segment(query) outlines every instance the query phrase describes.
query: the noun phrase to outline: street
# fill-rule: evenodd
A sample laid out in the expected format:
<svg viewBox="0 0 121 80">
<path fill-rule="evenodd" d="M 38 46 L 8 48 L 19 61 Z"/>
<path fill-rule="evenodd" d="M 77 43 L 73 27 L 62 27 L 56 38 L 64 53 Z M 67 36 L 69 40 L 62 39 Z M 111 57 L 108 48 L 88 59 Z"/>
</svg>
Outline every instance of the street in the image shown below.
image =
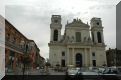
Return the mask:
<svg viewBox="0 0 121 80">
<path fill-rule="evenodd" d="M 25 75 L 65 75 L 65 72 L 61 72 L 55 71 L 51 69 L 49 69 L 49 72 L 47 72 L 43 69 L 34 69 L 32 70 L 27 70 L 25 71 Z M 23 73 L 21 69 L 17 70 L 20 72 L 12 73 L 14 72 L 6 73 L 6 75 L 15 75 L 13 74 L 19 75 L 23 75 Z"/>
<path fill-rule="evenodd" d="M 5 76 L 2 80 L 15 80 L 15 79 L 14 77 L 11 77 L 14 76 L 15 76 L 17 80 L 65 80 L 66 76 L 65 77 L 65 72 L 58 72 L 51 69 L 50 68 L 48 73 L 44 71 L 46 70 L 42 69 L 37 69 L 39 70 L 35 69 L 33 70 L 29 70 L 25 71 L 25 75 L 27 76 L 23 76 L 22 71 L 20 72 L 18 72 L 16 76 L 13 74 L 15 73 L 9 73 L 5 74 L 8 76 Z M 12 75 L 13 76 L 9 76 L 9 75 Z M 19 75 L 19 76 L 18 77 L 18 75 Z"/>
<path fill-rule="evenodd" d="M 74 77 L 74 75 L 72 76 L 68 76 L 64 73 L 66 72 L 61 72 L 55 71 L 51 68 L 50 67 L 47 73 L 44 69 L 38 69 L 30 70 L 26 70 L 25 73 L 26 76 L 23 76 L 22 72 L 18 72 L 18 74 L 19 76 L 16 75 L 16 80 L 76 80 L 74 79 L 79 80 L 97 80 L 97 78 L 93 79 L 95 78 L 91 79 L 93 78 L 88 78 L 90 77 L 94 77 L 94 75 L 90 76 L 88 75 L 82 76 Z M 105 74 L 102 78 L 102 76 L 98 76 L 98 80 L 116 80 L 120 80 L 119 74 L 117 79 L 114 79 L 117 77 L 115 76 L 105 76 Z M 15 80 L 13 78 L 15 77 L 8 76 L 4 77 L 7 78 L 2 80 Z M 13 75 L 15 74 L 9 73 L 6 75 Z"/>
</svg>

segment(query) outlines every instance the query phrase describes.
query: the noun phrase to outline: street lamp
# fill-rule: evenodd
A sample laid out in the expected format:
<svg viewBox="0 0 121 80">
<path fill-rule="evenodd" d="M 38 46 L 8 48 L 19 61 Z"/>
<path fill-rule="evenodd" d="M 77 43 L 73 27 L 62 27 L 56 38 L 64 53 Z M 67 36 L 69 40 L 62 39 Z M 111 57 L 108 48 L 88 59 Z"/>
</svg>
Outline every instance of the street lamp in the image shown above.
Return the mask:
<svg viewBox="0 0 121 80">
<path fill-rule="evenodd" d="M 116 59 L 117 57 L 116 58 L 117 51 L 117 47 L 114 51 L 114 56 L 115 68 L 117 65 Z"/>
<path fill-rule="evenodd" d="M 23 74 L 24 76 L 25 68 L 25 64 L 24 59 L 26 51 L 26 46 L 25 41 L 22 40 L 20 44 L 22 49 L 24 49 L 25 54 L 24 52 L 23 55 L 22 63 L 24 65 L 22 66 Z"/>
<path fill-rule="evenodd" d="M 13 68 L 14 57 L 12 57 L 12 66 Z"/>
<path fill-rule="evenodd" d="M 10 63 L 10 67 L 13 68 L 13 64 L 14 58 L 15 57 L 9 56 Z"/>
<path fill-rule="evenodd" d="M 24 42 L 23 41 L 24 45 L 23 43 L 24 46 L 24 50 L 25 48 L 24 52 L 23 65 L 23 76 L 26 68 L 25 69 L 25 65 L 29 63 L 28 60 L 25 60 L 29 58 L 28 54 L 29 52 L 28 53 L 29 48 L 29 44 Z"/>
</svg>

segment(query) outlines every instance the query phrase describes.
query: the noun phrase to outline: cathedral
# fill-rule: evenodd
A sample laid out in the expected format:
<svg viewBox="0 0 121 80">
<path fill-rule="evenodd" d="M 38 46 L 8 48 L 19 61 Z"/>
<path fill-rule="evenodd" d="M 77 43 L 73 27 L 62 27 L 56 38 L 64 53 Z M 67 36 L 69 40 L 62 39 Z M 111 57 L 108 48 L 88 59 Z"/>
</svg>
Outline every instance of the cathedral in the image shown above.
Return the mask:
<svg viewBox="0 0 121 80">
<path fill-rule="evenodd" d="M 61 21 L 61 15 L 52 15 L 51 19 L 50 28 L 50 42 L 48 43 L 49 49 L 49 61 L 52 67 L 59 65 L 62 67 L 66 67 L 70 65 L 73 65 L 75 67 L 99 67 L 107 64 L 106 57 L 105 48 L 106 46 L 104 42 L 103 28 L 101 18 L 93 17 L 90 21 L 90 26 L 87 22 L 87 24 L 83 23 L 80 19 L 73 19 L 73 21 L 69 23 L 67 21 L 67 25 L 66 23 L 64 33 L 62 36 L 61 33 L 62 26 Z"/>
</svg>

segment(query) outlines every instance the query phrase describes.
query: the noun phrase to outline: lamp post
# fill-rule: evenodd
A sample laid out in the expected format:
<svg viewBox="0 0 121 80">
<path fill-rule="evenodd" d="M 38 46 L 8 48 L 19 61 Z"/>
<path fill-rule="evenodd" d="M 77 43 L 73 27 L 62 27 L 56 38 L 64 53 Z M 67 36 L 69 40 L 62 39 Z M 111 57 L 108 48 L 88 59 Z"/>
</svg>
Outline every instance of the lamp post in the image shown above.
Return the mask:
<svg viewBox="0 0 121 80">
<path fill-rule="evenodd" d="M 30 62 L 30 58 L 28 54 L 30 52 L 28 51 L 30 46 L 29 45 L 28 43 L 23 44 L 25 45 L 24 50 L 25 48 L 25 52 L 23 60 L 23 76 L 26 69 L 26 64 L 27 66 Z"/>
<path fill-rule="evenodd" d="M 12 71 L 13 71 L 13 67 L 14 57 L 13 56 L 9 56 L 10 65 L 9 63 L 10 66 L 7 68 L 10 69 Z M 8 70 L 7 69 L 7 71 L 8 71 Z"/>
<path fill-rule="evenodd" d="M 24 41 L 21 41 L 21 48 L 25 49 L 24 51 L 25 53 L 23 53 L 22 65 L 23 63 L 22 70 L 24 76 L 25 71 L 25 67 L 24 56 L 25 58 L 26 49 L 26 45 Z M 25 45 L 25 46 L 24 47 L 24 45 Z"/>
<path fill-rule="evenodd" d="M 12 65 L 11 66 L 12 62 L 11 56 L 9 56 L 9 63 L 10 63 L 8 67 L 8 69 L 11 69 Z"/>
<path fill-rule="evenodd" d="M 116 68 L 117 66 L 116 57 L 117 59 L 116 55 L 117 53 L 117 49 L 116 47 L 114 54 L 115 59 L 114 57 L 115 65 Z"/>
</svg>

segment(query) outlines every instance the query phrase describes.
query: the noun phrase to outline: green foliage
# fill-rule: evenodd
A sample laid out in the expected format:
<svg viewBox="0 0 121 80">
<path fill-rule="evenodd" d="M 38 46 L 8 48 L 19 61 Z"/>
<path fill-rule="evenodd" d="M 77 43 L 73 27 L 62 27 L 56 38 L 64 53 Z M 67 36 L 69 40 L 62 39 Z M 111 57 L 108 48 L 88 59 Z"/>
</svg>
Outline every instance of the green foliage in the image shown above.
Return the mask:
<svg viewBox="0 0 121 80">
<path fill-rule="evenodd" d="M 48 62 L 46 62 L 45 66 L 50 66 L 52 65 Z"/>
</svg>

